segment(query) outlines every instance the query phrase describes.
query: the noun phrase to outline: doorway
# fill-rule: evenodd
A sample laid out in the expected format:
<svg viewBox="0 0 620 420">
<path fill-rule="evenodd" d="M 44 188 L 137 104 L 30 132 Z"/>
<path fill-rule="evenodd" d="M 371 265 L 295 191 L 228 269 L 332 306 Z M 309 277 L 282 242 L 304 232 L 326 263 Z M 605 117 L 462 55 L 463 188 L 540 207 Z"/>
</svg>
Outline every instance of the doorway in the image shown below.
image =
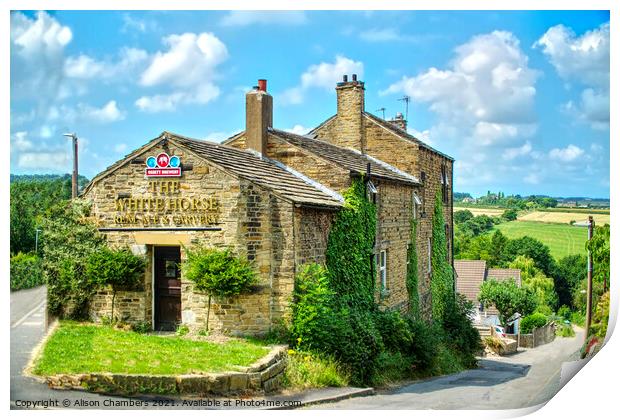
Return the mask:
<svg viewBox="0 0 620 420">
<path fill-rule="evenodd" d="M 154 312 L 155 330 L 166 331 L 174 331 L 181 322 L 181 286 L 180 269 L 179 265 L 181 260 L 180 255 L 180 247 L 166 246 L 154 247 L 154 300 L 155 305 Z"/>
</svg>

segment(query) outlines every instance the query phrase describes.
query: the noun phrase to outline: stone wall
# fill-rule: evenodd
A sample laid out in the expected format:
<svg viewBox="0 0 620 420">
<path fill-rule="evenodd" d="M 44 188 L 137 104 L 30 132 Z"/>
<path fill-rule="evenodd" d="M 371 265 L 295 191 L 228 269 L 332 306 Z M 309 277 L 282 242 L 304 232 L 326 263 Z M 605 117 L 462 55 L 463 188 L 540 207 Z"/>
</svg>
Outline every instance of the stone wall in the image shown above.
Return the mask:
<svg viewBox="0 0 620 420">
<path fill-rule="evenodd" d="M 316 220 L 327 220 L 320 210 L 306 211 L 294 208 L 292 203 L 276 196 L 269 191 L 253 183 L 240 179 L 173 144 L 163 147 L 158 145 L 136 157 L 136 163 L 127 162 L 99 180 L 86 192 L 85 197 L 92 200 L 94 218 L 99 227 L 112 228 L 148 226 L 161 228 L 190 227 L 195 225 L 179 224 L 180 219 L 173 219 L 174 211 L 152 212 L 147 208 L 135 212 L 140 218 L 118 218 L 124 213 L 117 209 L 115 201 L 118 197 L 167 199 L 169 194 L 153 194 L 145 177 L 143 159 L 163 151 L 180 157 L 184 165 L 193 167 L 183 173 L 177 194 L 190 199 L 213 195 L 218 200 L 216 230 L 212 231 L 199 230 L 178 232 L 112 231 L 105 232 L 108 243 L 115 247 L 145 245 L 142 249 L 147 260 L 143 292 L 133 292 L 132 301 L 118 301 L 126 307 L 118 307 L 132 322 L 152 320 L 153 306 L 152 283 L 153 279 L 152 262 L 154 246 L 165 245 L 202 246 L 220 248 L 229 247 L 251 261 L 259 275 L 259 285 L 253 292 L 232 299 L 213 299 L 209 326 L 233 335 L 264 334 L 283 319 L 290 303 L 293 289 L 298 247 L 301 262 L 320 260 L 320 239 L 316 243 L 308 240 L 296 241 L 294 229 L 295 217 L 305 236 L 310 236 Z M 208 296 L 194 290 L 193 284 L 181 274 L 181 302 L 183 323 L 195 329 L 205 328 Z M 91 303 L 92 316 L 99 319 L 102 314 L 109 313 L 111 300 L 106 291 L 99 291 Z M 181 262 L 186 260 L 185 248 L 181 247 Z M 319 223 L 317 229 L 325 229 L 325 223 Z M 310 221 L 304 220 L 307 213 Z"/>
<path fill-rule="evenodd" d="M 115 318 L 128 323 L 134 323 L 143 322 L 148 319 L 147 314 L 147 308 L 151 306 L 144 291 L 118 291 L 114 300 L 114 314 Z M 105 288 L 96 292 L 96 294 L 91 298 L 90 303 L 89 313 L 92 319 L 98 322 L 104 318 L 111 319 L 112 302 L 113 292 L 109 288 Z"/>
<path fill-rule="evenodd" d="M 556 332 L 556 326 L 554 322 L 550 322 L 544 326 L 539 328 L 534 329 L 531 334 L 522 334 L 519 336 L 516 334 L 506 334 L 507 338 L 510 338 L 516 341 L 519 337 L 519 347 L 532 348 L 547 344 L 555 340 Z"/>
</svg>

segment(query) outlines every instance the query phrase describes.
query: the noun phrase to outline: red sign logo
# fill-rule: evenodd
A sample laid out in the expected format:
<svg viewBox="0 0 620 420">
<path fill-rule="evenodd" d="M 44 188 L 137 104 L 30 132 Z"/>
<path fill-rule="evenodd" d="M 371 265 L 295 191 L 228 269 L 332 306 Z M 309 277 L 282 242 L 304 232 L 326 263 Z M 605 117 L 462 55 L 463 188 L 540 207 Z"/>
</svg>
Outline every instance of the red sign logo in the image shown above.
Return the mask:
<svg viewBox="0 0 620 420">
<path fill-rule="evenodd" d="M 145 175 L 148 177 L 180 177 L 181 175 L 180 158 L 176 156 L 170 156 L 165 153 L 160 153 L 159 155 L 146 158 L 146 166 Z"/>
</svg>

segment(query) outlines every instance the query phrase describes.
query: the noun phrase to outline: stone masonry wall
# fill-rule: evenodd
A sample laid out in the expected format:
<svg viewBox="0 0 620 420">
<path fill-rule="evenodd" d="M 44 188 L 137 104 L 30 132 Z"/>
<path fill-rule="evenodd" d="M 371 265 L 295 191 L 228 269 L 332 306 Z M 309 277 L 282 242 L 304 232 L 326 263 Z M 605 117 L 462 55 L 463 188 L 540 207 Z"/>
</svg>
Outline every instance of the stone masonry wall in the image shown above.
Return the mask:
<svg viewBox="0 0 620 420">
<path fill-rule="evenodd" d="M 290 301 L 294 275 L 293 207 L 291 203 L 274 196 L 268 191 L 250 182 L 243 181 L 170 142 L 166 147 L 157 146 L 137 157 L 143 159 L 163 151 L 180 157 L 184 165 L 191 165 L 194 169 L 185 171 L 180 181 L 179 195 L 190 199 L 211 195 L 217 197 L 217 226 L 222 230 L 215 231 L 165 232 L 166 245 L 181 244 L 221 248 L 230 247 L 253 262 L 260 278 L 259 284 L 253 292 L 231 299 L 212 299 L 210 326 L 232 334 L 262 334 L 268 332 L 285 310 L 283 302 Z M 94 217 L 99 227 L 146 226 L 166 227 L 187 226 L 170 211 L 163 214 L 148 211 L 138 212 L 146 222 L 131 219 L 129 223 L 119 220 L 115 200 L 119 197 L 151 197 L 143 163 L 126 163 L 100 180 L 84 196 L 92 200 Z M 147 269 L 144 280 L 144 292 L 132 292 L 131 301 L 120 301 L 119 311 L 126 313 L 131 321 L 152 321 L 152 246 L 148 232 L 112 231 L 105 233 L 109 244 L 116 247 L 146 244 Z M 207 296 L 194 290 L 193 284 L 181 274 L 181 301 L 183 322 L 194 328 L 203 328 L 206 320 Z M 91 303 L 92 316 L 97 318 L 109 311 L 110 298 L 106 292 L 100 290 Z M 185 250 L 181 246 L 181 262 L 186 260 Z M 190 243 L 182 242 L 189 237 Z"/>
</svg>

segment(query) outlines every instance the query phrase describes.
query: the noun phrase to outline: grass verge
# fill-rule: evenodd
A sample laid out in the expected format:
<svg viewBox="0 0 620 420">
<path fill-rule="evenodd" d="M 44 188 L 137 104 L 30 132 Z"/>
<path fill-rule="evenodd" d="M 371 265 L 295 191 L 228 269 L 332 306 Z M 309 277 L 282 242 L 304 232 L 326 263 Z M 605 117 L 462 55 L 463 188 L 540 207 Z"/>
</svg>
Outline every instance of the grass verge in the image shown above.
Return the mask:
<svg viewBox="0 0 620 420">
<path fill-rule="evenodd" d="M 283 383 L 284 387 L 296 390 L 301 390 L 311 388 L 336 387 L 343 387 L 348 385 L 350 380 L 350 374 L 331 358 L 313 353 L 289 350 L 288 364 L 286 370 Z"/>
<path fill-rule="evenodd" d="M 33 372 L 38 375 L 51 375 L 65 373 L 107 373 L 167 375 L 218 372 L 239 370 L 239 366 L 248 366 L 267 354 L 270 349 L 242 339 L 232 339 L 222 344 L 190 340 L 172 336 L 168 337 L 142 334 L 134 332 L 117 330 L 112 327 L 63 321 L 57 330 L 47 341 L 40 357 L 36 362 Z"/>
</svg>

